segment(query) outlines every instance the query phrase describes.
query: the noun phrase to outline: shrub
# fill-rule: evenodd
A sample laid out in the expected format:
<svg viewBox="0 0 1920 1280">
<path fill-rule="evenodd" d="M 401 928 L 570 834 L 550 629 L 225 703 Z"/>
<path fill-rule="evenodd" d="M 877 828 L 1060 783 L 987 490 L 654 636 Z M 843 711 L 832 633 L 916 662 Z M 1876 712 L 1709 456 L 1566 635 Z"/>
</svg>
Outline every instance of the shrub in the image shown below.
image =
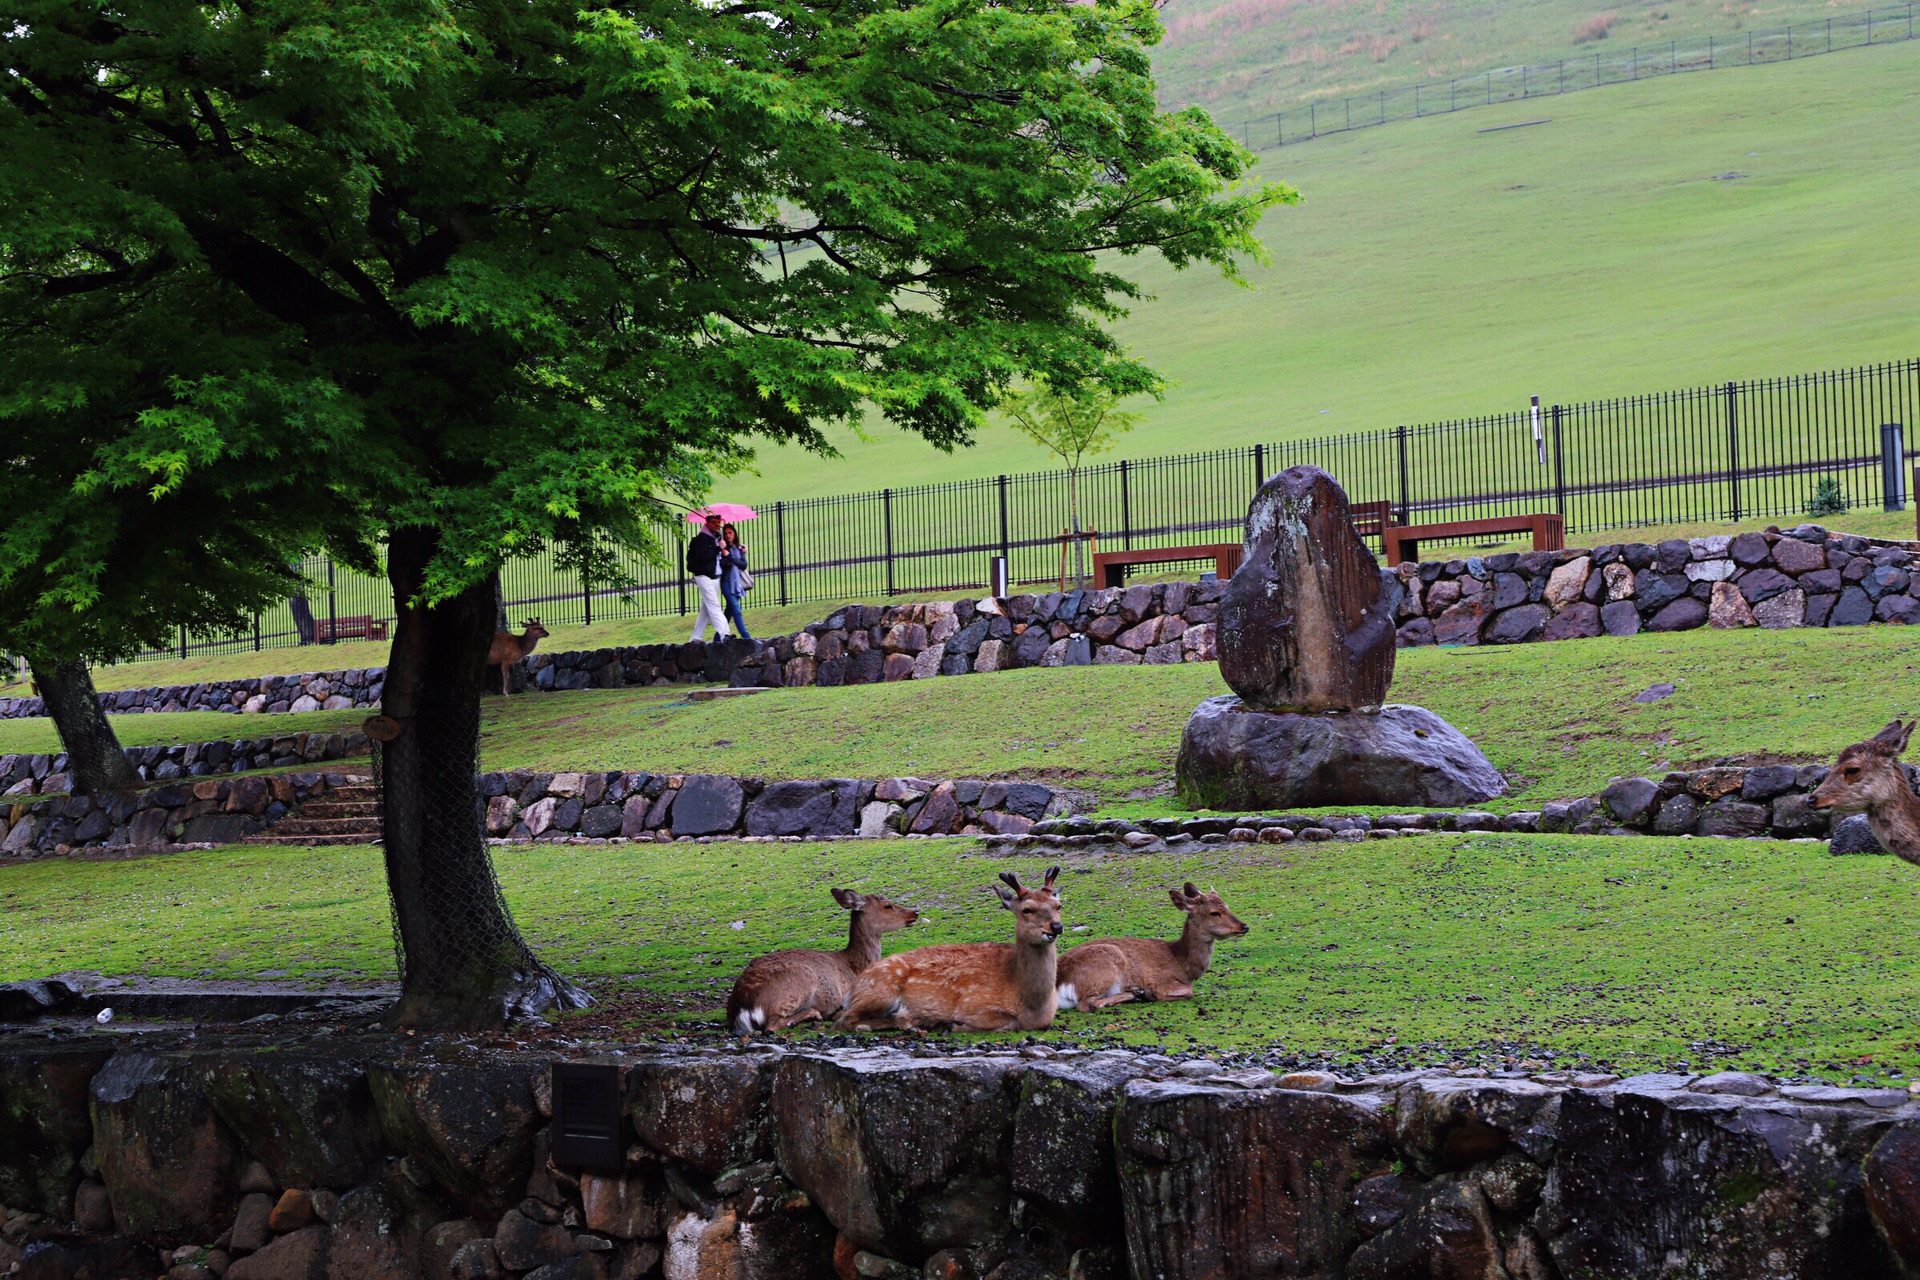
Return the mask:
<svg viewBox="0 0 1920 1280">
<path fill-rule="evenodd" d="M 1818 479 L 1811 496 L 1803 508 L 1806 515 L 1819 517 L 1845 513 L 1849 508 L 1849 503 L 1838 478 L 1833 476 L 1825 476 Z"/>
<path fill-rule="evenodd" d="M 1575 45 L 1606 39 L 1612 26 L 1620 20 L 1620 14 L 1609 12 L 1594 16 L 1576 27 L 1572 40 Z"/>
</svg>

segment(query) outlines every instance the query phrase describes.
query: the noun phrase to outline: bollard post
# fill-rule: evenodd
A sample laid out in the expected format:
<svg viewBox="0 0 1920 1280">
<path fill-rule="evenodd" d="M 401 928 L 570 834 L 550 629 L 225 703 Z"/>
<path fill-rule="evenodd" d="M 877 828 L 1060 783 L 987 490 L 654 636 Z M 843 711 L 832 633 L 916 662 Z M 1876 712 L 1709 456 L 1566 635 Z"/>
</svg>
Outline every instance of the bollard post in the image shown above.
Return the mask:
<svg viewBox="0 0 1920 1280">
<path fill-rule="evenodd" d="M 1883 483 L 1884 510 L 1888 512 L 1905 510 L 1903 423 L 1886 423 L 1881 425 L 1881 459 Z"/>
</svg>

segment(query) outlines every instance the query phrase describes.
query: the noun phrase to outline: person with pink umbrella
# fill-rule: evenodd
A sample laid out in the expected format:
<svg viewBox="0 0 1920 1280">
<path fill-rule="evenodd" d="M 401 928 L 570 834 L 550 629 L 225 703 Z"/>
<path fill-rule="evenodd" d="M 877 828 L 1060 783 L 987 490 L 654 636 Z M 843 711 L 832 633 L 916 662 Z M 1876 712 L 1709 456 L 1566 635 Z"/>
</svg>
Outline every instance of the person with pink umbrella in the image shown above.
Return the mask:
<svg viewBox="0 0 1920 1280">
<path fill-rule="evenodd" d="M 700 516 L 703 527 L 689 542 L 685 554 L 685 568 L 696 589 L 698 602 L 691 641 L 704 641 L 709 623 L 713 626 L 716 639 L 727 640 L 731 635 L 720 598 L 723 517 L 717 509 L 701 513 L 689 513 L 689 520 Z"/>
</svg>

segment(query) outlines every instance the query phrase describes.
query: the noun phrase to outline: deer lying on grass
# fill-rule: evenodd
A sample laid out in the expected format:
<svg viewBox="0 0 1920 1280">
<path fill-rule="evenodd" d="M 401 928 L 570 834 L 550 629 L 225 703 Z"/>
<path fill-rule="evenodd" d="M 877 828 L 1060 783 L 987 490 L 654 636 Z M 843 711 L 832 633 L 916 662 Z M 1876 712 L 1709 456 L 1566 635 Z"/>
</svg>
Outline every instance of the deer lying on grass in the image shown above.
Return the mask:
<svg viewBox="0 0 1920 1280">
<path fill-rule="evenodd" d="M 1190 881 L 1180 889 L 1169 890 L 1173 905 L 1187 915 L 1181 936 L 1172 942 L 1134 938 L 1102 939 L 1081 943 L 1060 956 L 1057 976 L 1058 1008 L 1091 1011 L 1132 1000 L 1157 1001 L 1192 997 L 1192 984 L 1209 969 L 1215 939 L 1247 935 L 1250 927 L 1233 915 L 1216 892 L 1201 893 Z"/>
<path fill-rule="evenodd" d="M 517 636 L 509 631 L 496 631 L 488 655 L 487 664 L 500 667 L 503 697 L 509 693 L 509 671 L 512 665 L 530 655 L 535 649 L 539 641 L 550 635 L 537 618 L 525 620 L 523 633 Z"/>
<path fill-rule="evenodd" d="M 1863 813 L 1875 838 L 1887 851 L 1911 863 L 1920 864 L 1920 797 L 1915 796 L 1897 756 L 1904 750 L 1917 721 L 1902 724 L 1897 718 L 1869 740 L 1846 747 L 1812 797 L 1812 808 L 1831 811 L 1837 818 Z"/>
<path fill-rule="evenodd" d="M 1061 935 L 1060 900 L 1053 887 L 1060 868 L 1050 868 L 1040 890 L 1024 889 L 1013 873 L 1003 873 L 995 887 L 1003 906 L 1016 914 L 1015 942 L 938 945 L 902 952 L 880 962 L 861 974 L 836 1025 L 843 1030 L 958 1028 L 983 1031 L 1032 1030 L 1050 1026 L 1056 1011 L 1056 939 Z"/>
<path fill-rule="evenodd" d="M 838 952 L 799 949 L 774 952 L 751 960 L 734 986 L 727 1005 L 727 1023 L 733 1033 L 744 1036 L 760 1030 L 780 1031 L 806 1020 L 833 1017 L 845 1007 L 856 977 L 880 961 L 882 936 L 915 923 L 918 913 L 878 895 L 863 895 L 848 889 L 835 888 L 830 891 L 838 904 L 851 913 L 848 947 Z"/>
</svg>

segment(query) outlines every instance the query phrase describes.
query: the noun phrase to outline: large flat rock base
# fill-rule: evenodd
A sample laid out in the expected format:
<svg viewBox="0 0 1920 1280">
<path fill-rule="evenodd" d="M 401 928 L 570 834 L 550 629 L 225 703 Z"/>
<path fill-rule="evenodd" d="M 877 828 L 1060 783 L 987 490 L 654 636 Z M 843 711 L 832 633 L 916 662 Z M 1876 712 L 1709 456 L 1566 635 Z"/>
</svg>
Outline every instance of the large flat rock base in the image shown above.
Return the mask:
<svg viewBox="0 0 1920 1280">
<path fill-rule="evenodd" d="M 1423 707 L 1391 704 L 1370 712 L 1305 713 L 1264 711 L 1246 707 L 1238 696 L 1210 697 L 1197 708 L 1186 725 L 1177 764 L 1177 792 L 1183 803 L 1196 808 L 1228 809 L 1309 807 L 1348 804 L 1395 805 L 1456 805 L 1483 801 L 1504 793 L 1504 781 L 1479 749 L 1455 728 Z"/>
</svg>

